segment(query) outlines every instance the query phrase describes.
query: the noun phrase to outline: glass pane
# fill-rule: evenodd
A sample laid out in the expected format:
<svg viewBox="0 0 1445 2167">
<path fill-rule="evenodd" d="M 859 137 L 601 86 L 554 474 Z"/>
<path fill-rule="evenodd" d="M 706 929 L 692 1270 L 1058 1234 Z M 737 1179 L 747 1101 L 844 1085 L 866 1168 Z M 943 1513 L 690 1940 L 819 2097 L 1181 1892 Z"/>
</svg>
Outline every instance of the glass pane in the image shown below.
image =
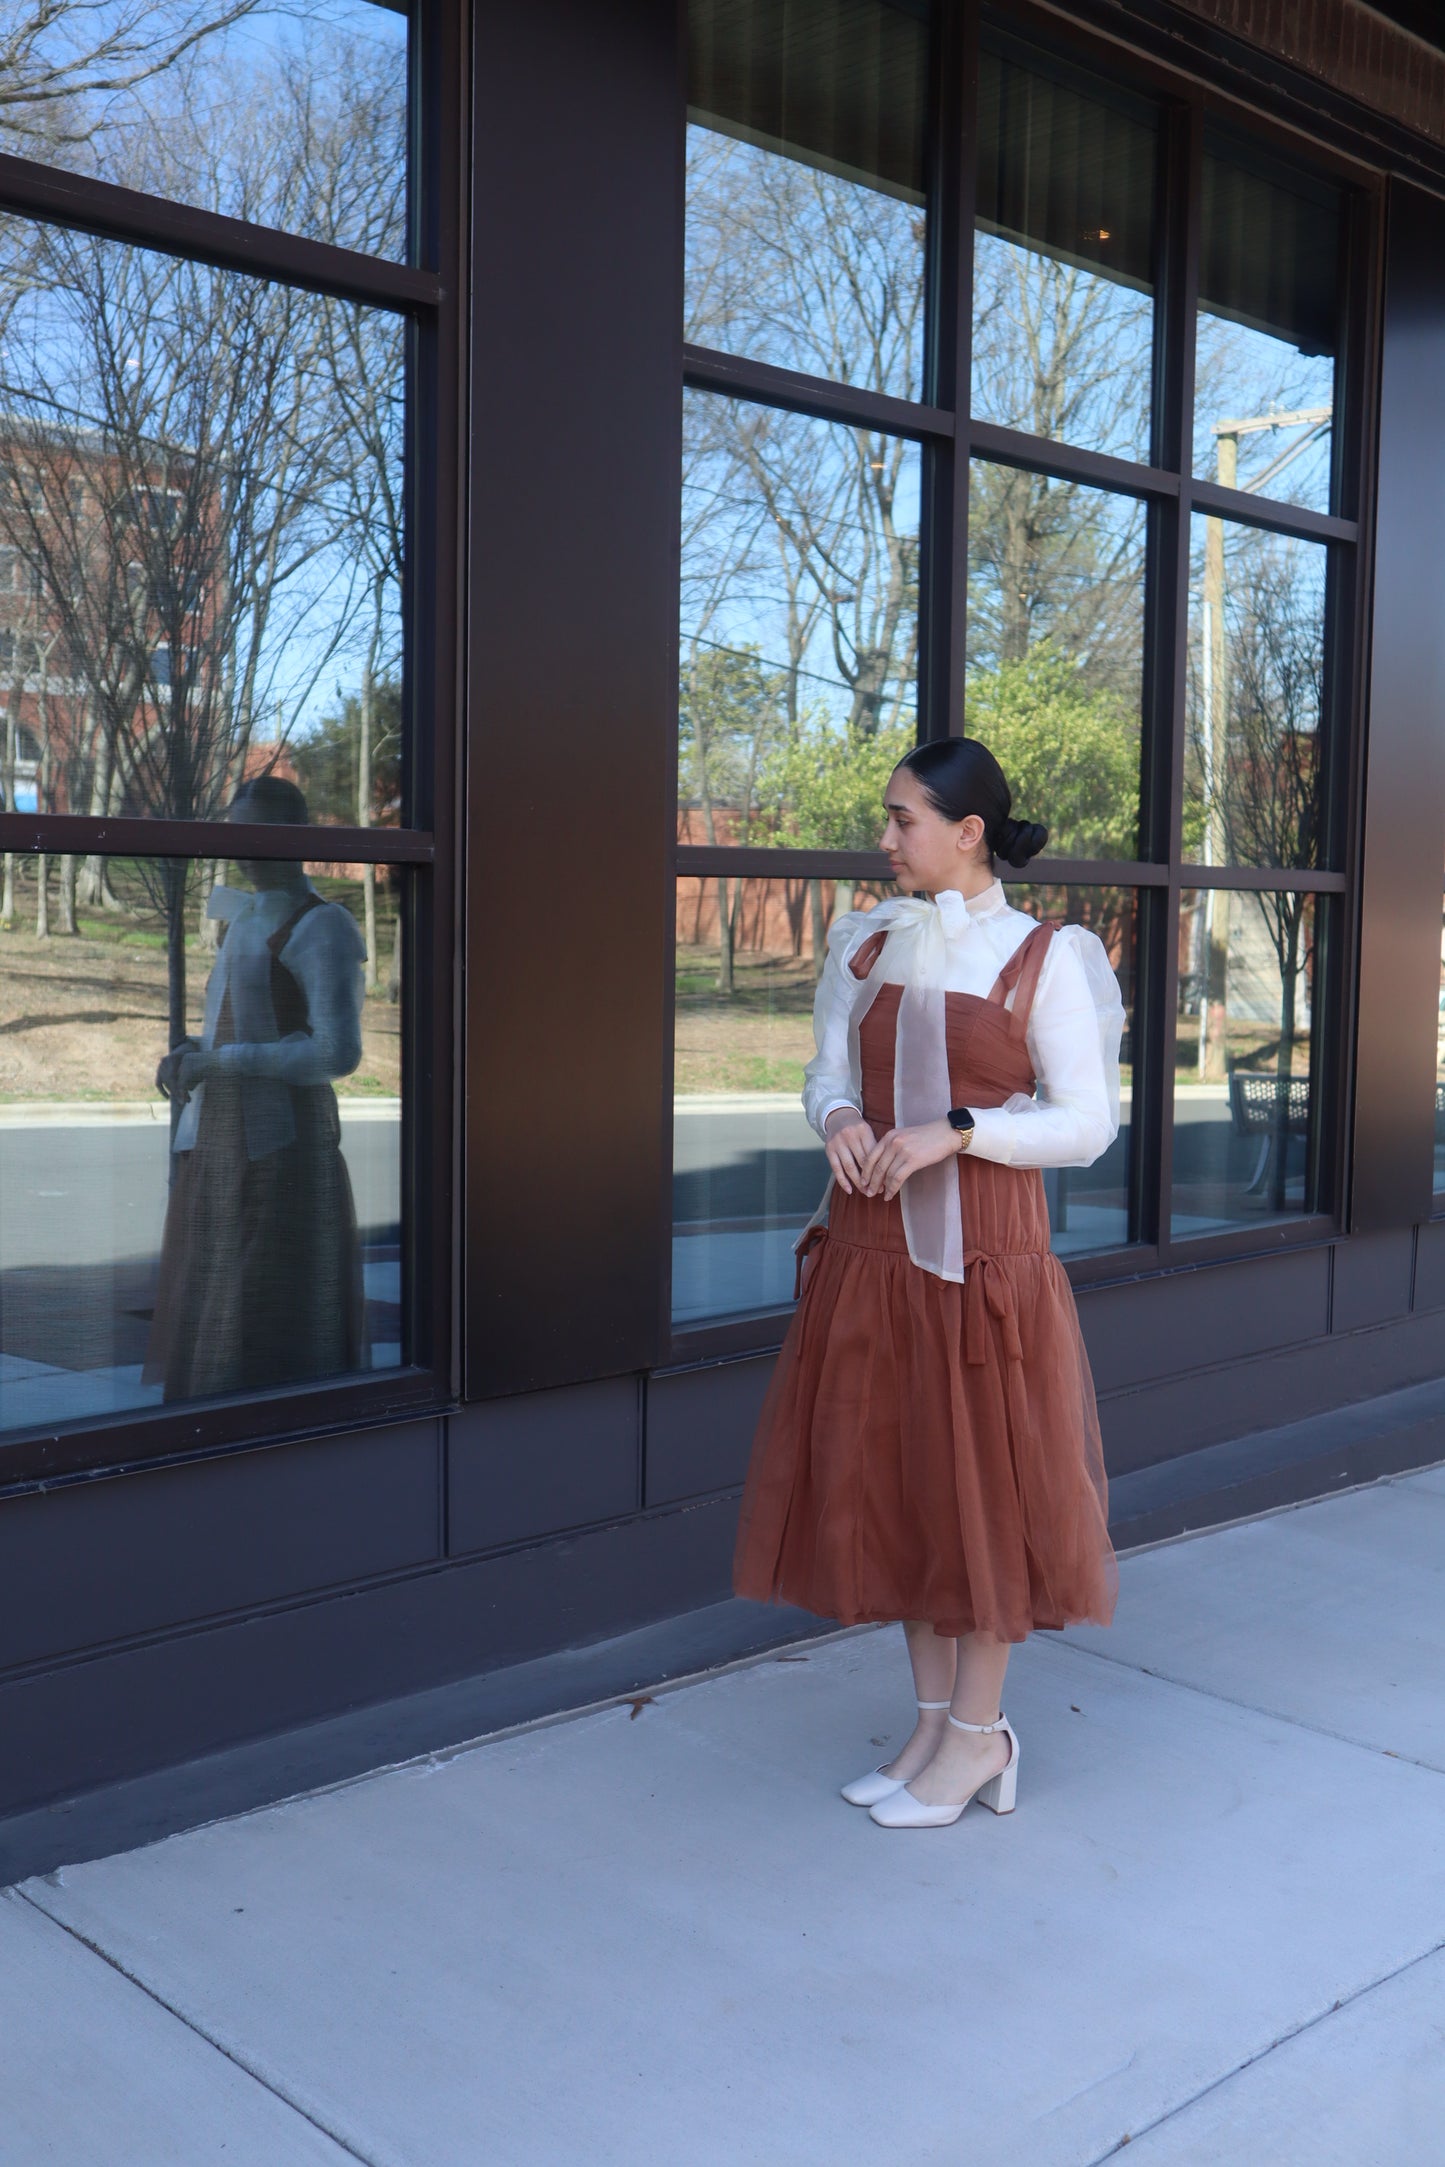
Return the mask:
<svg viewBox="0 0 1445 2167">
<path fill-rule="evenodd" d="M 880 804 L 888 773 L 916 740 L 920 457 L 916 446 L 868 432 L 693 391 L 685 396 L 678 837 L 684 843 L 873 848 L 881 832 Z"/>
<path fill-rule="evenodd" d="M 320 863 L 301 867 L 64 858 L 5 858 L 0 923 L 0 1428 L 15 1429 L 103 1418 L 116 1411 L 294 1384 L 392 1366 L 402 1361 L 400 890 L 394 872 Z M 377 990 L 365 991 L 368 930 Z M 157 1077 L 168 1057 L 169 1103 Z"/>
<path fill-rule="evenodd" d="M 1194 471 L 1198 476 L 1320 511 L 1330 509 L 1341 242 L 1341 202 L 1338 192 L 1298 178 L 1291 182 L 1219 152 L 1207 152 L 1204 162 L 1199 311 L 1196 356 Z"/>
<path fill-rule="evenodd" d="M 917 398 L 922 392 L 925 264 L 924 163 L 928 38 L 927 7 L 890 5 L 888 0 L 689 0 L 685 338 L 694 343 L 899 396 Z"/>
<path fill-rule="evenodd" d="M 1130 1242 L 1134 1040 L 1138 927 L 1137 894 L 1127 889 L 1008 882 L 1008 904 L 1037 918 L 1086 926 L 1100 937 L 1119 981 L 1126 1017 L 1120 1064 L 1120 1130 L 1111 1147 L 1091 1166 L 1045 1170 L 1043 1177 L 1048 1204 L 1054 1254 L 1067 1259 L 1119 1248 Z"/>
<path fill-rule="evenodd" d="M 0 150 L 193 206 L 395 259 L 406 254 L 407 90 L 407 0 L 103 0 L 49 0 L 46 6 L 7 7 L 3 48 L 6 82 Z"/>
<path fill-rule="evenodd" d="M 4 429 L 0 434 L 0 789 L 15 809 L 192 819 L 222 815 L 242 772 L 305 770 L 317 818 L 367 824 L 400 817 L 404 325 L 391 315 L 90 236 L 0 216 L 0 304 L 6 312 Z"/>
<path fill-rule="evenodd" d="M 812 1015 L 816 978 L 826 952 L 826 930 L 836 911 L 868 907 L 883 890 L 835 880 L 679 880 L 677 892 L 674 1150 L 673 1318 L 677 1327 L 791 1304 L 794 1285 L 793 1243 L 814 1212 L 830 1177 L 822 1146 L 803 1115 L 803 1068 L 814 1052 Z"/>
<path fill-rule="evenodd" d="M 1175 1076 L 1172 1230 L 1175 1240 L 1215 1232 L 1235 1224 L 1288 1217 L 1314 1208 L 1309 1189 L 1309 1143 L 1316 1110 L 1314 1011 L 1316 938 L 1324 906 L 1313 896 L 1276 892 L 1195 891 L 1182 895 L 1179 929 L 1179 1006 Z"/>
<path fill-rule="evenodd" d="M 1057 854 L 1127 860 L 1137 854 L 1147 517 L 1137 499 L 977 460 L 971 477 L 966 729 L 991 747 L 1010 782 L 1016 814 L 1046 823 Z"/>
<path fill-rule="evenodd" d="M 1152 392 L 1154 218 L 1157 138 L 1148 110 L 1122 108 L 1068 84 L 986 52 L 981 74 L 971 402 L 975 419 L 1145 462 L 1150 456 Z"/>
<path fill-rule="evenodd" d="M 1328 741 L 1322 714 L 1328 557 L 1327 546 L 1199 515 L 1193 519 L 1183 853 L 1195 863 L 1313 868 L 1330 862 L 1325 832 Z"/>
<path fill-rule="evenodd" d="M 1435 1099 L 1434 1152 L 1434 1192 L 1437 1197 L 1445 1194 L 1445 912 L 1442 912 L 1441 965 L 1437 1033 L 1437 1074 Z"/>
</svg>

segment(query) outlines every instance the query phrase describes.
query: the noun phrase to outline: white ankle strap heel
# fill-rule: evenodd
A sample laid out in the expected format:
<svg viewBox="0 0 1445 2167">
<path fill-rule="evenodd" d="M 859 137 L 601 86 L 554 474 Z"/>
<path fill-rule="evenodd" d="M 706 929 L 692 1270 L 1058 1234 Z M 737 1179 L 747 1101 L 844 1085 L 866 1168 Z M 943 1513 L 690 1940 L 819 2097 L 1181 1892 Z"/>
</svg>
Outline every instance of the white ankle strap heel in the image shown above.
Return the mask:
<svg viewBox="0 0 1445 2167">
<path fill-rule="evenodd" d="M 961 1730 L 978 1733 L 1007 1732 L 1011 1754 L 1006 1766 L 958 1804 L 926 1805 L 903 1786 L 883 1797 L 871 1810 L 874 1821 L 885 1828 L 917 1828 L 947 1826 L 959 1819 L 973 1796 L 998 1815 L 1015 1810 L 1019 1742 L 1006 1716 L 1001 1712 L 995 1723 L 970 1724 L 949 1714 L 948 1723 Z"/>
<path fill-rule="evenodd" d="M 846 1802 L 862 1807 L 869 1807 L 903 1789 L 903 1780 L 883 1774 L 884 1765 L 842 1787 L 841 1795 Z M 950 1705 L 948 1701 L 932 1702 L 918 1701 L 917 1706 L 921 1712 L 935 1712 L 948 1709 Z"/>
</svg>

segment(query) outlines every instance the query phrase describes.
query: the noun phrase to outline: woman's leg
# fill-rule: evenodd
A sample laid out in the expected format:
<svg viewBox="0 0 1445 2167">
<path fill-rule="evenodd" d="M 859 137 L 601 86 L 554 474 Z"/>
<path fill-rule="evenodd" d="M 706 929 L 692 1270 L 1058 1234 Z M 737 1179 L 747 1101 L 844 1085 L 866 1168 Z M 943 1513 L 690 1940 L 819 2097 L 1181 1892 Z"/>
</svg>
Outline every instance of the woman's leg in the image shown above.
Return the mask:
<svg viewBox="0 0 1445 2167">
<path fill-rule="evenodd" d="M 978 1786 L 1007 1765 L 1011 1748 L 1006 1732 L 982 1734 L 957 1730 L 941 1715 L 934 1719 L 942 1725 L 933 1757 L 916 1777 L 908 1779 L 910 1792 L 924 1804 L 953 1804 L 969 1796 Z M 1012 1644 L 978 1631 L 958 1638 L 951 1711 L 961 1722 L 980 1724 L 994 1722 L 1000 1714 L 1002 1689 Z M 940 1697 L 920 1692 L 920 1698 Z"/>
<path fill-rule="evenodd" d="M 960 1644 L 950 1637 L 938 1635 L 927 1621 L 905 1621 L 904 1626 L 917 1701 L 948 1702 L 955 1689 L 956 1654 Z M 906 1781 L 926 1767 L 934 1756 L 946 1724 L 946 1709 L 918 1712 L 915 1728 L 898 1754 L 887 1765 L 887 1772 Z"/>
</svg>

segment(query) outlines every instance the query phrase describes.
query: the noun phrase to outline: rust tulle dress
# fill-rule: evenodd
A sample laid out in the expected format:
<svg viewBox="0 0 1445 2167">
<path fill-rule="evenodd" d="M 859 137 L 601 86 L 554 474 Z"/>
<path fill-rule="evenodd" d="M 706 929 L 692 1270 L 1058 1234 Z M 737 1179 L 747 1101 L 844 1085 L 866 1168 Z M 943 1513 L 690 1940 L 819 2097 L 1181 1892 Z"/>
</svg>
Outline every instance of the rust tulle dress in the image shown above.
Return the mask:
<svg viewBox="0 0 1445 2167">
<path fill-rule="evenodd" d="M 736 1592 L 756 1599 L 788 1602 L 841 1622 L 927 1620 L 944 1636 L 980 1630 L 1017 1642 L 1036 1629 L 1112 1620 L 1118 1573 L 1107 1531 L 1107 1489 L 1093 1386 L 1069 1281 L 1051 1249 L 1042 1174 L 962 1154 L 957 1166 L 966 1243 L 962 1284 L 921 1269 L 908 1255 L 900 1202 L 833 1189 L 828 1226 L 814 1228 L 802 1268 L 802 1294 L 760 1420 L 744 1497 L 733 1572 Z M 1012 955 L 989 996 L 945 995 L 952 1103 L 982 1108 L 1035 1088 L 1025 1029 L 1052 927 L 1040 926 Z M 901 989 L 884 984 L 860 1024 L 863 1114 L 877 1133 L 893 1126 L 893 1048 Z M 873 961 L 865 947 L 852 967 L 862 977 Z"/>
</svg>

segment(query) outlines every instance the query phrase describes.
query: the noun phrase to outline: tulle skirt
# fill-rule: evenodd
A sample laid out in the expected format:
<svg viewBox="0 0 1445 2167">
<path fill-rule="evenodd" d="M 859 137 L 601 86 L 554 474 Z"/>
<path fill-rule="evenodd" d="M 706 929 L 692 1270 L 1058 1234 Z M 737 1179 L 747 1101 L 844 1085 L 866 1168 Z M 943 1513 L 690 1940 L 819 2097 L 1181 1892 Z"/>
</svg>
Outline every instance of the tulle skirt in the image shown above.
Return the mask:
<svg viewBox="0 0 1445 2167">
<path fill-rule="evenodd" d="M 908 1257 L 899 1203 L 834 1192 L 829 1226 L 806 1261 L 803 1292 L 760 1419 L 743 1502 L 733 1582 L 740 1595 L 791 1603 L 839 1622 L 926 1620 L 943 1636 L 981 1630 L 1010 1641 L 1076 1622 L 1110 1623 L 1117 1595 L 1117 1567 L 1107 1530 L 1107 1488 L 1093 1387 L 1068 1278 L 1048 1247 L 1047 1211 L 1040 1174 L 963 1158 L 959 1165 L 968 1248 L 963 1285 L 921 1270 Z"/>
</svg>

